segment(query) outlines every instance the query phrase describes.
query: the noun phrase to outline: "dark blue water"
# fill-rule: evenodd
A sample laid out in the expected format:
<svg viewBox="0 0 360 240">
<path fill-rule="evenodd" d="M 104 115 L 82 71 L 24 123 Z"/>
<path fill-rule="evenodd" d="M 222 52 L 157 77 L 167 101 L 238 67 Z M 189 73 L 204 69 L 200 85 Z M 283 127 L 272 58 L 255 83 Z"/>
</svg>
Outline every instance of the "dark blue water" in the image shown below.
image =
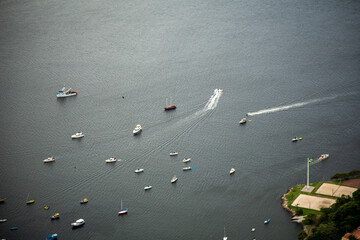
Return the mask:
<svg viewBox="0 0 360 240">
<path fill-rule="evenodd" d="M 7 218 L 8 222 L 0 224 L 0 237 L 8 239 L 44 239 L 48 234 L 59 233 L 59 239 L 222 239 L 224 225 L 229 239 L 295 239 L 301 227 L 290 222 L 290 215 L 280 207 L 280 197 L 290 186 L 306 182 L 306 158 L 330 152 L 330 159 L 310 166 L 311 182 L 327 180 L 335 173 L 359 169 L 360 65 L 360 3 L 356 1 L 202 1 L 80 1 L 5 1 L 0 2 L 0 84 L 1 90 L 0 197 L 7 199 L 0 207 L 0 218 Z M 79 96 L 58 100 L 54 94 L 65 85 L 79 91 Z M 178 108 L 174 111 L 163 112 L 166 97 L 171 97 Z M 191 157 L 194 170 L 182 172 L 184 157 Z M 86 222 L 84 227 L 72 231 L 70 223 L 82 217 Z M 238 121 L 249 112 L 256 113 L 245 126 L 239 126 Z M 117 216 L 121 200 L 129 212 L 127 216 Z M 131 133 L 137 123 L 143 126 L 143 132 L 135 138 Z M 86 135 L 82 140 L 72 140 L 70 136 L 80 130 Z M 105 160 L 113 155 L 123 160 L 113 164 L 105 164 Z M 41 161 L 51 155 L 59 156 L 54 163 L 45 164 Z M 28 196 L 37 201 L 33 206 L 25 205 Z M 61 215 L 59 220 L 51 221 L 50 216 L 57 212 Z M 280 110 L 269 113 L 259 111 L 276 107 Z M 290 142 L 295 135 L 304 139 L 297 143 Z M 174 174 L 180 179 L 176 184 L 169 183 Z M 223 89 L 222 95 L 212 96 L 215 89 Z M 78 204 L 85 196 L 90 202 L 85 205 Z M 144 173 L 135 175 L 136 168 L 145 168 Z M 171 151 L 181 152 L 177 157 L 169 157 Z M 263 220 L 271 217 L 271 224 L 264 226 Z M 142 190 L 148 183 L 154 187 L 149 191 Z M 236 167 L 236 173 L 229 177 L 229 170 Z M 280 109 L 297 103 L 302 106 Z M 20 227 L 18 231 L 9 231 L 14 226 Z M 249 231 L 256 226 L 255 235 Z M 46 205 L 50 206 L 49 210 L 42 209 Z"/>
</svg>

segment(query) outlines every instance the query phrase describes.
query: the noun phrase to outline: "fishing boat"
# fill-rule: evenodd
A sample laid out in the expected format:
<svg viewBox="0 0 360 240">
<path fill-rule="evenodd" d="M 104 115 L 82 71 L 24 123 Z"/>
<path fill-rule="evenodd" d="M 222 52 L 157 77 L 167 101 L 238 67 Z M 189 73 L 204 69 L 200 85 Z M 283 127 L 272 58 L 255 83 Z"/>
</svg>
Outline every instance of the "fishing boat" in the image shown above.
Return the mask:
<svg viewBox="0 0 360 240">
<path fill-rule="evenodd" d="M 6 222 L 8 220 L 6 219 L 0 219 L 0 223 Z"/>
<path fill-rule="evenodd" d="M 57 98 L 61 98 L 66 97 L 75 96 L 79 93 L 77 91 L 73 91 L 71 88 L 67 89 L 64 86 L 63 88 L 59 90 L 57 94 L 56 93 Z"/>
<path fill-rule="evenodd" d="M 296 142 L 303 139 L 301 138 L 303 137 L 293 137 L 292 140 L 292 142 Z"/>
<path fill-rule="evenodd" d="M 175 183 L 178 179 L 175 175 L 171 180 L 171 183 Z"/>
<path fill-rule="evenodd" d="M 117 162 L 115 161 L 117 161 L 116 157 L 112 157 L 104 161 L 107 163 Z"/>
<path fill-rule="evenodd" d="M 191 160 L 191 158 L 184 158 L 183 161 L 185 163 L 192 161 Z"/>
<path fill-rule="evenodd" d="M 321 156 L 317 159 L 321 161 L 321 160 L 325 160 L 325 159 L 329 158 L 329 154 L 321 154 Z"/>
<path fill-rule="evenodd" d="M 168 104 L 167 100 L 168 100 L 166 97 L 166 104 L 164 108 L 165 111 L 174 110 L 176 109 L 176 105 L 174 104 L 172 104 L 172 99 L 170 96 L 170 104 Z"/>
<path fill-rule="evenodd" d="M 235 173 L 235 168 L 231 168 L 230 171 L 230 175 L 234 173 Z"/>
<path fill-rule="evenodd" d="M 178 155 L 178 152 L 170 152 L 170 156 L 174 156 Z"/>
<path fill-rule="evenodd" d="M 148 185 L 144 187 L 144 190 L 149 190 L 153 187 L 150 185 Z"/>
<path fill-rule="evenodd" d="M 135 173 L 140 173 L 144 171 L 144 169 L 137 169 L 136 168 Z"/>
<path fill-rule="evenodd" d="M 121 209 L 118 213 L 118 215 L 121 215 L 129 213 L 128 212 L 128 210 L 127 209 L 123 209 L 122 203 L 122 199 L 121 201 Z"/>
<path fill-rule="evenodd" d="M 60 215 L 59 213 L 56 213 L 52 216 L 51 217 L 52 220 L 59 219 Z"/>
<path fill-rule="evenodd" d="M 246 118 L 242 118 L 239 122 L 239 124 L 244 124 L 248 121 L 247 120 Z"/>
<path fill-rule="evenodd" d="M 184 166 L 183 171 L 187 171 L 192 169 L 191 166 L 187 166 L 189 167 L 185 167 Z"/>
<path fill-rule="evenodd" d="M 79 227 L 85 224 L 85 220 L 83 219 L 79 219 L 77 220 L 75 221 L 77 222 L 71 223 L 71 226 L 74 228 Z"/>
<path fill-rule="evenodd" d="M 48 158 L 43 160 L 44 163 L 52 162 L 55 161 L 55 157 L 51 156 L 52 157 L 48 157 Z"/>
<path fill-rule="evenodd" d="M 57 239 L 58 235 L 55 233 L 56 234 L 49 235 L 47 236 L 47 240 Z"/>
<path fill-rule="evenodd" d="M 84 137 L 84 134 L 82 132 L 78 132 L 71 136 L 72 139 L 75 139 Z"/>
<path fill-rule="evenodd" d="M 223 240 L 227 240 L 229 238 L 226 236 L 225 229 L 225 225 L 224 227 L 224 235 Z"/>
<path fill-rule="evenodd" d="M 31 204 L 35 203 L 35 200 L 27 200 L 26 203 L 26 204 L 30 205 L 28 204 Z M 29 197 L 30 193 L 28 193 L 27 199 L 29 199 Z"/>
<path fill-rule="evenodd" d="M 79 204 L 84 204 L 88 203 L 88 202 L 87 198 L 85 198 L 79 202 L 81 203 Z"/>
<path fill-rule="evenodd" d="M 142 128 L 140 124 L 137 124 L 134 130 L 133 131 L 134 136 L 135 135 L 139 134 L 142 130 Z"/>
<path fill-rule="evenodd" d="M 268 224 L 270 221 L 270 219 L 266 219 L 264 222 L 264 224 Z"/>
</svg>

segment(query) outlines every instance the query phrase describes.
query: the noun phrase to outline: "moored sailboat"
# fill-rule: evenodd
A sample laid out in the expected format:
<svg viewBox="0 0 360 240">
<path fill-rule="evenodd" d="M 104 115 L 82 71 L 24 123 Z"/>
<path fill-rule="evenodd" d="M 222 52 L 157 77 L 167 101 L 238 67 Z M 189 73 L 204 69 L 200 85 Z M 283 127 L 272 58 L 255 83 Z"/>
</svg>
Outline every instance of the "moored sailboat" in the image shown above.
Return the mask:
<svg viewBox="0 0 360 240">
<path fill-rule="evenodd" d="M 172 99 L 170 96 L 170 104 L 168 104 L 167 99 L 166 97 L 166 104 L 164 108 L 165 111 L 172 110 L 176 109 L 176 105 L 174 104 L 172 104 Z"/>
<path fill-rule="evenodd" d="M 121 201 L 121 209 L 118 213 L 118 215 L 121 215 L 129 213 L 128 212 L 128 210 L 127 209 L 123 209 L 122 203 L 122 199 Z"/>
</svg>

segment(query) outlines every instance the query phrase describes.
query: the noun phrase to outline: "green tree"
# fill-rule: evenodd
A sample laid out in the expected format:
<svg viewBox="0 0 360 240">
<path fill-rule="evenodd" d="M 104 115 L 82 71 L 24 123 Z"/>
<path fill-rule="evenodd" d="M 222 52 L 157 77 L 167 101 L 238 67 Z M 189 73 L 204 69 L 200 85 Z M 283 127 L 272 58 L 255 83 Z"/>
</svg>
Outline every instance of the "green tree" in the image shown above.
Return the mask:
<svg viewBox="0 0 360 240">
<path fill-rule="evenodd" d="M 306 232 L 304 230 L 300 232 L 299 232 L 297 236 L 297 239 L 300 240 L 304 240 L 307 236 Z"/>
<path fill-rule="evenodd" d="M 313 230 L 313 234 L 307 239 L 309 240 L 337 240 L 339 239 L 337 229 L 333 223 L 328 223 L 330 224 L 321 224 Z"/>
</svg>

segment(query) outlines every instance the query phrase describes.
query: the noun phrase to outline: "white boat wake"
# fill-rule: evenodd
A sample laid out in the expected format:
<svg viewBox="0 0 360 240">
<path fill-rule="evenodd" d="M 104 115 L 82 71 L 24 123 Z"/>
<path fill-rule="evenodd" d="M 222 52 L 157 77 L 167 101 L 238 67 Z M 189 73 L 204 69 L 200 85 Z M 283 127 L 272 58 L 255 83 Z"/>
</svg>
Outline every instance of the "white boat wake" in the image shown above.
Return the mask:
<svg viewBox="0 0 360 240">
<path fill-rule="evenodd" d="M 250 112 L 246 114 L 249 116 L 253 116 L 263 114 L 270 113 L 287 110 L 290 109 L 304 106 L 310 104 L 334 99 L 338 97 L 339 96 L 333 96 L 331 97 L 327 97 L 315 99 L 298 103 L 288 105 L 272 108 L 265 109 L 254 112 Z"/>
<path fill-rule="evenodd" d="M 207 111 L 210 110 L 215 109 L 223 92 L 223 90 L 221 89 L 215 89 L 213 94 L 208 101 L 204 107 L 203 111 Z"/>
</svg>

